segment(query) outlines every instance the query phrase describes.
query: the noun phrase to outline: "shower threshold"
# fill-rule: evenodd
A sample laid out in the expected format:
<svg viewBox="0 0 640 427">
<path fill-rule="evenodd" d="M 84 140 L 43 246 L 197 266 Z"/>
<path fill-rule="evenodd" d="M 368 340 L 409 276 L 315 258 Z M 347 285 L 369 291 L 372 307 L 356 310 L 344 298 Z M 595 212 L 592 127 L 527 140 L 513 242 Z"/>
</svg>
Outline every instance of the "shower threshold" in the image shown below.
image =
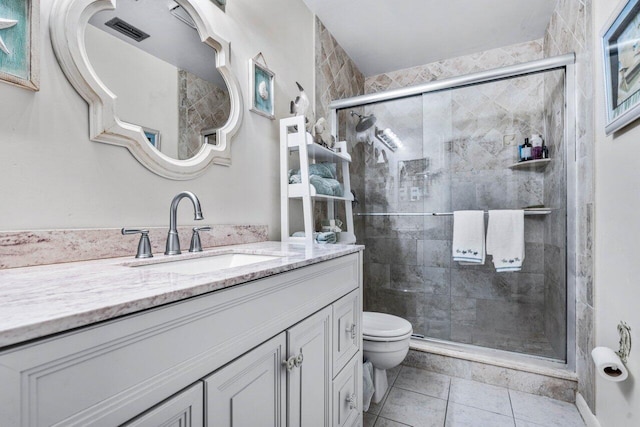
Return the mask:
<svg viewBox="0 0 640 427">
<path fill-rule="evenodd" d="M 418 334 L 414 334 L 411 339 L 410 346 L 411 350 L 484 364 L 568 380 L 577 380 L 577 375 L 568 366 L 564 360 L 554 359 L 544 357 L 482 347 L 469 344 L 458 343 L 430 338 L 425 338 Z"/>
</svg>

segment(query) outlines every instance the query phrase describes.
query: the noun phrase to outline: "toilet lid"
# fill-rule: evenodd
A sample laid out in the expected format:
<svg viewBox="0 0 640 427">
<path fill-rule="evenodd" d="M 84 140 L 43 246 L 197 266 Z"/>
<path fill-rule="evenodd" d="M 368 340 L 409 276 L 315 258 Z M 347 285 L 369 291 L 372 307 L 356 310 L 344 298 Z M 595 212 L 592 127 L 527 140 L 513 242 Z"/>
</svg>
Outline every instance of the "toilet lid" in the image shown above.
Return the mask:
<svg viewBox="0 0 640 427">
<path fill-rule="evenodd" d="M 412 327 L 411 323 L 404 319 L 399 317 L 387 314 L 375 312 L 363 312 L 363 335 L 366 336 L 383 338 L 398 337 L 412 333 Z"/>
</svg>

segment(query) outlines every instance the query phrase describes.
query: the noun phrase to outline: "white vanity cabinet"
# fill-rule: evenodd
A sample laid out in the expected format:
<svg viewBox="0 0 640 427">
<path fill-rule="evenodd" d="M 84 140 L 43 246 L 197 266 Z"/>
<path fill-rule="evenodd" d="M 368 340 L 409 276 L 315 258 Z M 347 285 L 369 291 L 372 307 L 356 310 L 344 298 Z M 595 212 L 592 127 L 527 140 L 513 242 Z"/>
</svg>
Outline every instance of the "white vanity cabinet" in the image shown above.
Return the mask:
<svg viewBox="0 0 640 427">
<path fill-rule="evenodd" d="M 10 426 L 115 426 L 127 423 L 131 426 L 197 426 L 201 425 L 226 426 L 331 426 L 336 417 L 335 410 L 345 402 L 357 408 L 357 416 L 348 418 L 348 426 L 361 424 L 361 373 L 356 375 L 356 392 L 345 393 L 343 383 L 344 372 L 361 370 L 361 328 L 362 252 L 357 252 L 144 311 L 9 348 L 0 349 L 0 424 Z M 354 347 L 346 357 L 336 356 L 336 323 Z M 354 307 L 356 328 L 345 323 L 344 307 Z M 301 360 L 290 371 L 282 362 L 302 354 Z M 347 359 L 340 370 L 333 361 Z"/>
</svg>

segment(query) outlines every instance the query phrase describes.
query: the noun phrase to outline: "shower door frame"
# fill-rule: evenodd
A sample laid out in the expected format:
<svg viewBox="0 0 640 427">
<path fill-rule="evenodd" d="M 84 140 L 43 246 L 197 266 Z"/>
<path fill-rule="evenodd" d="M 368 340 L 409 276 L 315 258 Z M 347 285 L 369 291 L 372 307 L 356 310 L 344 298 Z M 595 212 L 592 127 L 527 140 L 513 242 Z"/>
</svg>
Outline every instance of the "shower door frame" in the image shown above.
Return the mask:
<svg viewBox="0 0 640 427">
<path fill-rule="evenodd" d="M 413 96 L 471 86 L 534 74 L 557 70 L 564 70 L 565 81 L 564 96 L 565 103 L 564 128 L 567 190 L 566 199 L 567 214 L 566 225 L 567 229 L 566 304 L 566 320 L 567 324 L 566 353 L 566 368 L 575 371 L 576 367 L 576 319 L 577 217 L 577 186 L 576 101 L 575 53 L 566 54 L 449 78 L 397 89 L 332 101 L 329 106 L 329 116 L 331 124 L 332 134 L 337 136 L 338 122 L 338 110 L 405 98 Z"/>
</svg>

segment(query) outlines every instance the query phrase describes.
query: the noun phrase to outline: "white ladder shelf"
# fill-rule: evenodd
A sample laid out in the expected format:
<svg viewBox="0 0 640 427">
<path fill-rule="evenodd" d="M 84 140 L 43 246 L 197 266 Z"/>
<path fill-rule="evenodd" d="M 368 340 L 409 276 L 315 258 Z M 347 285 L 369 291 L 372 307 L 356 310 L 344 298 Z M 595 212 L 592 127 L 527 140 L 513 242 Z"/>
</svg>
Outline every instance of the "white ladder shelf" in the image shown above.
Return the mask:
<svg viewBox="0 0 640 427">
<path fill-rule="evenodd" d="M 328 218 L 335 218 L 335 202 L 344 203 L 346 217 L 344 222 L 346 229 L 339 233 L 338 244 L 354 244 L 356 240 L 353 228 L 353 221 L 352 206 L 353 196 L 351 192 L 349 169 L 351 158 L 347 151 L 347 146 L 345 141 L 336 142 L 335 151 L 314 143 L 312 137 L 305 129 L 305 120 L 303 116 L 296 116 L 280 120 L 280 148 L 281 186 L 281 241 L 286 242 L 297 242 L 309 244 L 314 243 L 313 234 L 314 230 L 313 201 L 323 201 L 327 203 Z M 309 165 L 311 161 L 318 162 L 336 163 L 338 167 L 342 166 L 342 173 L 344 196 L 340 197 L 318 194 L 309 179 Z M 305 237 L 291 237 L 289 203 L 290 199 L 302 199 Z M 288 172 L 291 168 L 290 164 L 291 154 L 298 152 L 301 177 L 301 184 L 289 184 Z"/>
</svg>

